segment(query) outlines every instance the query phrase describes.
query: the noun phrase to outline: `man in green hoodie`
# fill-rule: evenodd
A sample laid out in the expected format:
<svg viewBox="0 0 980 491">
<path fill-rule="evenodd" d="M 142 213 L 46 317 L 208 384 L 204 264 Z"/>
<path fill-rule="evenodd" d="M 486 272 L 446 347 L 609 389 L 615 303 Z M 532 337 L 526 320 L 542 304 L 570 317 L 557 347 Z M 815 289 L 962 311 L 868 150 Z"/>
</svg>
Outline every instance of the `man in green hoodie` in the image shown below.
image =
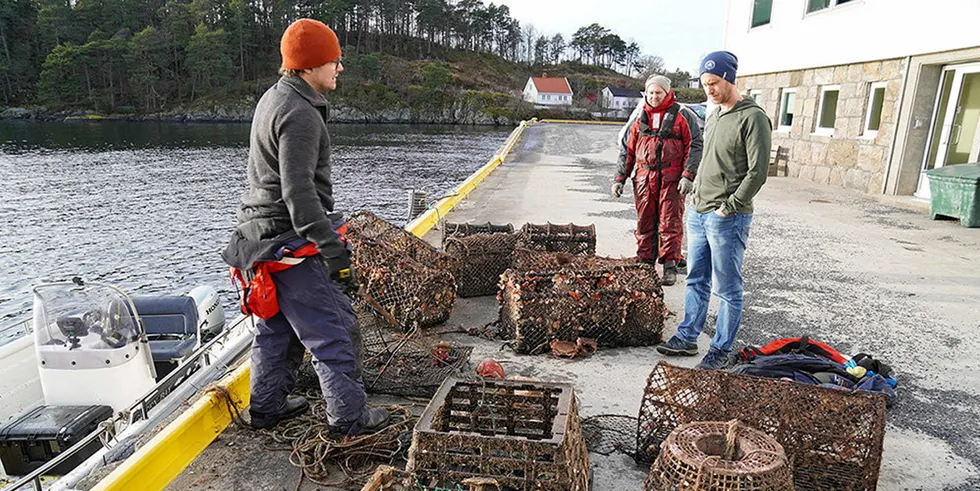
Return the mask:
<svg viewBox="0 0 980 491">
<path fill-rule="evenodd" d="M 737 59 L 732 53 L 721 51 L 708 54 L 702 61 L 699 70 L 701 83 L 710 102 L 718 106 L 706 120 L 702 160 L 694 184 L 693 208 L 687 211 L 688 269 L 686 282 L 685 315 L 675 335 L 657 348 L 661 354 L 693 356 L 698 353 L 697 340 L 705 325 L 710 294 L 714 294 L 721 302 L 714 336 L 709 350 L 697 367 L 705 369 L 720 369 L 727 363 L 740 324 L 743 300 L 742 264 L 752 218 L 754 197 L 766 180 L 771 142 L 771 123 L 765 112 L 751 99 L 744 99 L 738 92 L 735 82 Z"/>
</svg>

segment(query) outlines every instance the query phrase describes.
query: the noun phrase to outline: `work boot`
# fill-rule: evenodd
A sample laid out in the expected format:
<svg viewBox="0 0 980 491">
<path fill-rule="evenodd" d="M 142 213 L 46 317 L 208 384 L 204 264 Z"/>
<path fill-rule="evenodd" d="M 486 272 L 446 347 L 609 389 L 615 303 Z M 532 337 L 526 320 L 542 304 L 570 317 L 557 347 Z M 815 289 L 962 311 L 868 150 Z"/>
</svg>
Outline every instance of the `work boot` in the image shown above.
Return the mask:
<svg viewBox="0 0 980 491">
<path fill-rule="evenodd" d="M 677 262 L 678 274 L 687 275 L 687 262 L 686 258 L 681 257 Z"/>
<path fill-rule="evenodd" d="M 390 414 L 388 410 L 384 408 L 376 407 L 374 408 L 366 408 L 359 419 L 355 422 L 330 426 L 330 436 L 336 438 L 347 438 L 370 433 L 374 433 L 384 428 L 389 424 Z"/>
<path fill-rule="evenodd" d="M 696 367 L 699 369 L 716 370 L 724 368 L 728 363 L 729 357 L 729 353 L 720 350 L 712 347 Z"/>
<path fill-rule="evenodd" d="M 695 356 L 698 352 L 698 348 L 696 343 L 692 343 L 685 341 L 676 335 L 673 335 L 668 341 L 657 346 L 657 351 L 668 356 Z"/>
<path fill-rule="evenodd" d="M 311 407 L 305 397 L 289 395 L 287 398 L 282 410 L 278 414 L 269 415 L 249 410 L 252 428 L 257 430 L 264 429 L 269 429 L 275 427 L 279 422 L 299 416 L 303 414 Z"/>
<path fill-rule="evenodd" d="M 677 264 L 673 261 L 666 261 L 664 264 L 664 271 L 662 281 L 662 285 L 667 286 L 675 285 L 676 281 L 678 272 Z"/>
</svg>

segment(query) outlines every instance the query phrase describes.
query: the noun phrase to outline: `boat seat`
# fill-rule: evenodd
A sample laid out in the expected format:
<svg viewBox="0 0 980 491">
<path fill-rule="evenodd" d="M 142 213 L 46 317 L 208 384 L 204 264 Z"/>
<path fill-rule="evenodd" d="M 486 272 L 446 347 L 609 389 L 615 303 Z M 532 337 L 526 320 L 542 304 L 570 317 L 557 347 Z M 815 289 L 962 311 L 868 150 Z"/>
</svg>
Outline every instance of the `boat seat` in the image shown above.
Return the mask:
<svg viewBox="0 0 980 491">
<path fill-rule="evenodd" d="M 156 296 L 152 297 L 131 297 L 145 329 L 152 357 L 155 362 L 179 361 L 192 352 L 198 341 L 197 327 L 198 323 L 196 306 L 194 300 L 187 296 Z"/>
</svg>

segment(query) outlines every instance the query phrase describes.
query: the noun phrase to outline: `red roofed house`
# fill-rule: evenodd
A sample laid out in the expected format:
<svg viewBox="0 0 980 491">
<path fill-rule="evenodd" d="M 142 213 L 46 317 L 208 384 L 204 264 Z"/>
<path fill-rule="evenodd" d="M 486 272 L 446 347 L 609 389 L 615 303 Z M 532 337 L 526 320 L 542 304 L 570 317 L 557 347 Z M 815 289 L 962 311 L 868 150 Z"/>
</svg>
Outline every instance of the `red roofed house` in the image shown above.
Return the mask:
<svg viewBox="0 0 980 491">
<path fill-rule="evenodd" d="M 572 100 L 573 92 L 566 78 L 549 78 L 546 73 L 540 77 L 530 77 L 523 91 L 523 99 L 536 105 L 555 106 L 561 105 L 568 106 L 572 105 Z"/>
</svg>

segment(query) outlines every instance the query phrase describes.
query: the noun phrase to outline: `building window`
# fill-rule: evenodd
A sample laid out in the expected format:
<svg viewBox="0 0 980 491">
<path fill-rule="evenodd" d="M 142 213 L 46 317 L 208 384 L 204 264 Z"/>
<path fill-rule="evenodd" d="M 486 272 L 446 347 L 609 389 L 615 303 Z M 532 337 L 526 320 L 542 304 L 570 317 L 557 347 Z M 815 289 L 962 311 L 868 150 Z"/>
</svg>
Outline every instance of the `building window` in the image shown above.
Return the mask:
<svg viewBox="0 0 980 491">
<path fill-rule="evenodd" d="M 807 7 L 807 13 L 811 13 L 822 10 L 839 5 L 851 2 L 853 0 L 808 0 Z"/>
<path fill-rule="evenodd" d="M 872 138 L 876 136 L 880 126 L 885 93 L 887 83 L 875 83 L 870 86 L 866 118 L 863 135 L 867 137 Z"/>
<path fill-rule="evenodd" d="M 754 5 L 753 10 L 751 27 L 753 28 L 769 24 L 771 19 L 771 13 L 773 0 L 754 0 Z"/>
<path fill-rule="evenodd" d="M 749 92 L 749 97 L 753 99 L 755 102 L 761 106 L 762 102 L 762 93 L 763 93 L 761 89 L 754 89 Z"/>
<path fill-rule="evenodd" d="M 782 89 L 780 101 L 779 118 L 777 128 L 778 130 L 789 131 L 793 124 L 795 112 L 795 98 L 797 89 L 795 88 Z"/>
<path fill-rule="evenodd" d="M 832 86 L 824 86 L 821 90 L 820 104 L 818 110 L 817 125 L 814 132 L 824 134 L 833 134 L 836 119 L 836 115 L 839 98 L 840 88 L 839 84 Z"/>
</svg>

